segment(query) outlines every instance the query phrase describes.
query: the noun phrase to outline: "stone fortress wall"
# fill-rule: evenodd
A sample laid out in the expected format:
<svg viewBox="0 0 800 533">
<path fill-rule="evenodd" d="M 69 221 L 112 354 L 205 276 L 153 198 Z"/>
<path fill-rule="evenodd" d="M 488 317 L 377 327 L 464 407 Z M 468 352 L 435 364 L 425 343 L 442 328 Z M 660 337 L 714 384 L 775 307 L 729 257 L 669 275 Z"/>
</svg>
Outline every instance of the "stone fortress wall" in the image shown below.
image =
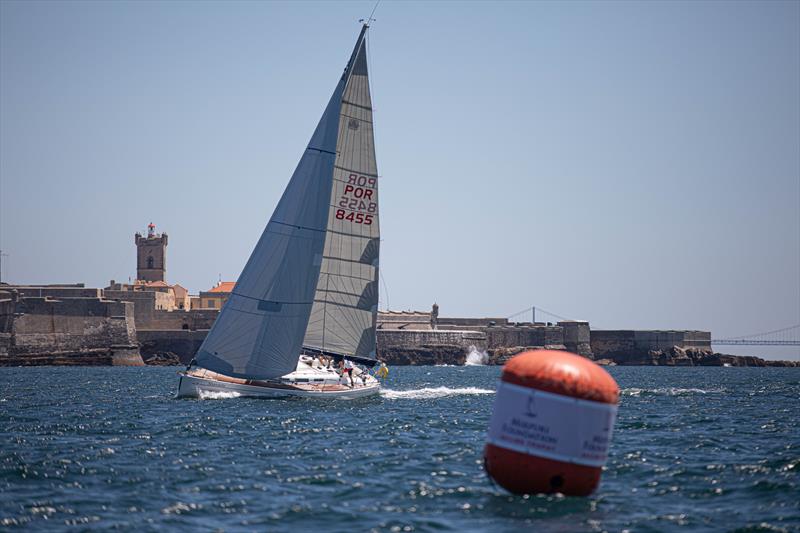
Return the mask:
<svg viewBox="0 0 800 533">
<path fill-rule="evenodd" d="M 137 280 L 131 284 L 111 282 L 107 289 L 89 288 L 81 284 L 26 286 L 0 285 L 0 364 L 142 364 L 142 355 L 148 362 L 189 363 L 219 314 L 219 309 L 188 307 L 185 303 L 192 300 L 183 286 L 166 284 L 166 233 L 156 234 L 152 222 L 145 237 L 137 233 L 134 240 L 137 248 Z M 758 364 L 754 361 L 713 353 L 710 332 L 686 330 L 672 331 L 650 330 L 592 330 L 588 321 L 566 320 L 555 323 L 510 322 L 507 318 L 441 317 L 435 303 L 430 311 L 385 311 L 378 314 L 377 347 L 378 357 L 393 364 L 462 364 L 471 350 L 485 352 L 490 363 L 500 364 L 523 349 L 542 348 L 565 350 L 612 364 L 696 365 L 701 364 Z M 222 282 L 214 289 L 222 304 L 226 291 L 219 292 Z"/>
<path fill-rule="evenodd" d="M 80 284 L 38 286 L 4 286 L 0 298 L 0 364 L 32 364 L 43 357 L 70 358 L 96 364 L 140 364 L 140 354 L 146 359 L 164 357 L 187 364 L 199 348 L 220 311 L 213 309 L 165 310 L 158 303 L 167 295 L 161 292 L 88 288 Z M 395 363 L 462 363 L 471 349 L 489 353 L 489 361 L 500 363 L 524 348 L 543 348 L 567 350 L 594 359 L 606 359 L 621 364 L 692 364 L 689 359 L 664 357 L 664 353 L 674 348 L 712 353 L 709 332 L 689 331 L 591 330 L 587 321 L 563 321 L 556 323 L 513 323 L 504 318 L 450 318 L 438 316 L 438 306 L 430 312 L 379 312 L 377 336 L 379 357 Z"/>
<path fill-rule="evenodd" d="M 107 290 L 107 289 L 102 291 L 106 298 L 124 301 L 129 301 L 135 303 L 134 314 L 137 330 L 195 330 L 210 329 L 217 316 L 219 311 L 211 309 L 171 310 L 163 303 L 170 297 L 167 293 L 152 291 Z"/>
<path fill-rule="evenodd" d="M 683 348 L 694 348 L 705 350 L 711 350 L 711 337 L 710 332 L 685 330 L 674 331 L 652 330 L 596 330 L 591 332 L 591 344 L 593 352 L 600 357 L 619 354 L 635 354 L 643 351 L 658 350 L 668 350 L 675 346 Z"/>
<path fill-rule="evenodd" d="M 501 364 L 523 349 L 540 348 L 566 350 L 596 360 L 619 364 L 690 365 L 710 361 L 709 357 L 712 352 L 710 332 L 686 330 L 671 331 L 651 330 L 592 330 L 588 321 L 565 320 L 554 323 L 513 323 L 504 318 L 438 318 L 438 307 L 434 306 L 431 312 L 379 312 L 378 353 L 388 359 L 408 359 L 402 349 L 437 351 L 447 347 L 474 348 L 488 352 L 489 363 Z"/>
<path fill-rule="evenodd" d="M 0 366 L 48 364 L 129 365 L 144 365 L 139 350 L 133 313 L 134 303 L 109 300 L 96 296 L 100 289 L 87 289 L 81 286 L 51 287 L 22 287 L 12 288 L 4 284 L 0 289 Z"/>
</svg>

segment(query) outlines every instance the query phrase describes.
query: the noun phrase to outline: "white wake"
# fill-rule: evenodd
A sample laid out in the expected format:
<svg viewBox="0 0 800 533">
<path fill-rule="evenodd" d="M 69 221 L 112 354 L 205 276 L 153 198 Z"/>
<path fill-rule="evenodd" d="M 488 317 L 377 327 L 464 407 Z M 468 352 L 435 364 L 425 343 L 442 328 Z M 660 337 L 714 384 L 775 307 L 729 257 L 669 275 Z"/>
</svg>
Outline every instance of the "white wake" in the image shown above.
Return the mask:
<svg viewBox="0 0 800 533">
<path fill-rule="evenodd" d="M 225 399 L 230 399 L 240 397 L 240 393 L 232 391 L 227 392 L 215 391 L 204 391 L 200 390 L 199 393 L 199 398 L 203 400 L 210 399 L 214 400 Z"/>
<path fill-rule="evenodd" d="M 411 390 L 399 390 L 385 389 L 381 390 L 381 394 L 384 398 L 391 399 L 430 399 L 456 395 L 474 395 L 495 394 L 494 390 L 483 389 L 475 387 L 455 388 L 445 387 L 441 387 L 417 389 Z"/>
</svg>

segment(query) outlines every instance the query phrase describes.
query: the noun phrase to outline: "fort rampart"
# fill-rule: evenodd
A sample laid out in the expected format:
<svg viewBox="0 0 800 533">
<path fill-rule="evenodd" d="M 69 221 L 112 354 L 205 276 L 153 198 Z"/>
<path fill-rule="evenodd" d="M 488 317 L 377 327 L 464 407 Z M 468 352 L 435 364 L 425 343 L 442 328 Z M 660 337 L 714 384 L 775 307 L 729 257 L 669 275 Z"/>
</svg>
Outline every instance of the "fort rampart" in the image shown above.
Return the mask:
<svg viewBox="0 0 800 533">
<path fill-rule="evenodd" d="M 196 353 L 219 313 L 217 309 L 166 310 L 159 303 L 166 293 L 155 291 L 96 289 L 75 285 L 3 286 L 0 290 L 0 365 L 65 364 L 142 364 L 142 360 L 163 364 L 188 363 Z M 757 358 L 740 358 L 712 352 L 710 332 L 689 330 L 591 330 L 587 321 L 563 321 L 556 323 L 513 323 L 503 318 L 439 318 L 436 305 L 432 312 L 382 312 L 378 316 L 377 349 L 379 358 L 393 364 L 463 364 L 470 349 L 487 352 L 489 363 L 500 364 L 521 350 L 533 348 L 563 349 L 611 364 L 636 365 L 730 365 L 762 366 L 767 363 Z"/>
<path fill-rule="evenodd" d="M 659 364 L 658 360 L 667 352 L 676 348 L 683 350 L 691 349 L 695 352 L 713 353 L 710 332 L 687 330 L 592 330 L 591 335 L 591 347 L 596 358 L 608 358 L 620 364 Z M 673 363 L 692 365 L 691 361 L 684 361 L 678 360 Z"/>
<path fill-rule="evenodd" d="M 97 297 L 72 297 L 59 299 L 50 297 L 20 297 L 18 291 L 0 291 L 0 366 L 49 364 L 143 365 L 143 361 L 139 353 L 132 303 L 107 300 Z"/>
</svg>

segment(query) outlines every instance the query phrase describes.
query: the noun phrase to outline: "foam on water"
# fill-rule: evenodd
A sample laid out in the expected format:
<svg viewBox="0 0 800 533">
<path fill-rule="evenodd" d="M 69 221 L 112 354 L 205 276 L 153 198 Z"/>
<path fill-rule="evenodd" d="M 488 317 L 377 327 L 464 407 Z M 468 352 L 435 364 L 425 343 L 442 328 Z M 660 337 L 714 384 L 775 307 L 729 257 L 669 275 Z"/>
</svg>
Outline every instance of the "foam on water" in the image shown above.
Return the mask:
<svg viewBox="0 0 800 533">
<path fill-rule="evenodd" d="M 231 391 L 227 392 L 205 391 L 200 391 L 199 396 L 202 400 L 212 399 L 213 400 L 239 398 L 241 394 L 237 392 Z"/>
<path fill-rule="evenodd" d="M 621 395 L 627 396 L 655 395 L 678 396 L 687 395 L 702 394 L 719 393 L 724 392 L 724 389 L 711 389 L 689 388 L 663 387 L 659 388 L 648 389 L 638 388 L 627 388 L 621 390 Z"/>
<path fill-rule="evenodd" d="M 479 351 L 474 345 L 470 345 L 470 350 L 466 358 L 465 362 L 465 366 L 482 366 L 487 364 L 488 360 L 488 355 L 486 351 Z"/>
<path fill-rule="evenodd" d="M 495 394 L 493 390 L 479 388 L 475 387 L 453 388 L 443 386 L 441 387 L 416 389 L 412 390 L 402 390 L 382 389 L 381 394 L 384 398 L 391 399 L 427 399 L 458 395 L 474 395 Z"/>
<path fill-rule="evenodd" d="M 501 368 L 496 366 L 447 367 L 393 367 L 384 395 L 355 401 L 246 401 L 242 398 L 219 401 L 172 400 L 177 382 L 174 367 L 19 367 L 0 370 L 0 435 L 0 530 L 53 531 L 132 529 L 143 523 L 153 530 L 304 531 L 346 533 L 352 530 L 399 531 L 536 531 L 542 533 L 597 531 L 800 531 L 800 417 L 795 415 L 800 394 L 800 368 L 724 368 L 608 367 L 625 394 L 619 409 L 609 456 L 599 489 L 590 497 L 513 496 L 492 485 L 481 464 Z"/>
</svg>

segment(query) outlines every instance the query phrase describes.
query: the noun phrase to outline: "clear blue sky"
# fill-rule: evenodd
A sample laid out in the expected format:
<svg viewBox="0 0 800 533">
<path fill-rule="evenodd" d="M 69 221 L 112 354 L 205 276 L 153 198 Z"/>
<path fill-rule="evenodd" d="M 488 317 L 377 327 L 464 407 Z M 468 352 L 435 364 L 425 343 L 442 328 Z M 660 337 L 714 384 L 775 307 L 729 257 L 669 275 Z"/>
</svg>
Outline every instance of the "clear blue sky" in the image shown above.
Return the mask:
<svg viewBox="0 0 800 533">
<path fill-rule="evenodd" d="M 384 2 L 377 11 L 370 39 L 378 160 L 381 181 L 383 307 L 426 309 L 436 300 L 444 315 L 505 316 L 534 304 L 562 315 L 587 319 L 598 328 L 697 328 L 722 336 L 752 333 L 800 323 L 800 2 L 544 2 L 528 3 Z M 168 277 L 195 292 L 238 275 L 293 170 L 343 68 L 358 31 L 357 19 L 368 16 L 373 2 L 16 2 L 0 1 L 0 245 L 4 252 L 3 278 L 18 283 L 81 282 L 97 287 L 135 275 L 133 233 L 152 221 L 169 234 Z M 795 349 L 755 353 L 785 357 L 798 356 Z"/>
</svg>

